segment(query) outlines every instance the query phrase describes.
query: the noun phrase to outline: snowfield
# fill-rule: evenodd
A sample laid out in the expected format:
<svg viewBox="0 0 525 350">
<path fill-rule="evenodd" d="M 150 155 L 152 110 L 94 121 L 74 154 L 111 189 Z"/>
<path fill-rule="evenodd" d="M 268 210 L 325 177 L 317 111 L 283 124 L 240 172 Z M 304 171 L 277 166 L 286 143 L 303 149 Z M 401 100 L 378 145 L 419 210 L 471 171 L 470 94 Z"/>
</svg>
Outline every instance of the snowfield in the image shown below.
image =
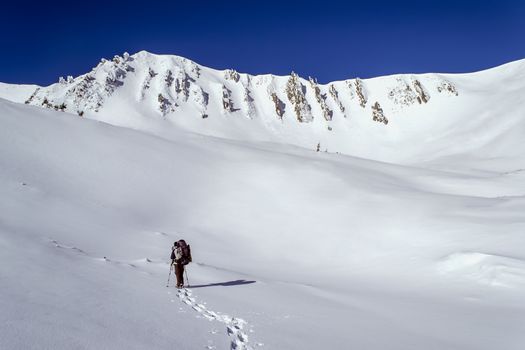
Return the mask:
<svg viewBox="0 0 525 350">
<path fill-rule="evenodd" d="M 265 88 L 253 90 L 256 112 L 249 118 L 223 112 L 210 101 L 207 119 L 190 117 L 198 105 L 179 102 L 182 110 L 161 116 L 148 105 L 159 100 L 142 97 L 133 82 L 144 67 L 127 72 L 130 80 L 106 98 L 98 111 L 86 109 L 83 119 L 68 106 L 64 112 L 23 103 L 34 90 L 0 85 L 0 104 L 0 349 L 255 349 L 522 350 L 525 343 L 525 103 L 525 65 L 522 60 L 490 70 L 466 75 L 442 75 L 458 92 L 458 97 L 429 92 L 430 100 L 396 111 L 395 97 L 378 99 L 390 121 L 386 125 L 359 114 L 347 119 L 334 113 L 332 122 L 322 118 L 322 103 L 313 108 L 313 121 L 298 121 L 286 114 L 281 122 L 275 117 Z M 194 262 L 188 266 L 189 289 L 176 290 L 173 273 L 168 287 L 170 245 L 182 237 L 191 244 Z M 386 87 L 397 77 L 382 77 L 363 82 L 370 100 L 387 95 Z M 52 105 L 68 102 L 68 90 L 58 93 L 66 84 L 75 84 L 72 78 L 56 87 L 39 88 Z M 340 99 L 350 110 L 356 101 Z M 203 79 L 215 71 L 202 67 Z M 314 107 L 313 89 L 305 94 Z M 416 79 L 430 87 L 424 75 Z M 321 153 L 314 149 L 321 138 Z"/>
</svg>

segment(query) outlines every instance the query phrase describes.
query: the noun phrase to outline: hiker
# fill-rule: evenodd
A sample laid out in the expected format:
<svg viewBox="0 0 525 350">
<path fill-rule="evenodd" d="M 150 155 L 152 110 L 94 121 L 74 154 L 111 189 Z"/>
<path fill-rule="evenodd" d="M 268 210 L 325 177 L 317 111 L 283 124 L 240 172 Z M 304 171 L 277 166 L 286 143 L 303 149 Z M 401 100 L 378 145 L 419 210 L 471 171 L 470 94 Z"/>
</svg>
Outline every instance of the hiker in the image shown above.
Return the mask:
<svg viewBox="0 0 525 350">
<path fill-rule="evenodd" d="M 184 288 L 184 275 L 185 265 L 192 261 L 190 247 L 185 241 L 181 239 L 181 240 L 174 242 L 171 255 L 172 263 L 173 269 L 174 267 L 177 283 L 177 288 Z"/>
</svg>

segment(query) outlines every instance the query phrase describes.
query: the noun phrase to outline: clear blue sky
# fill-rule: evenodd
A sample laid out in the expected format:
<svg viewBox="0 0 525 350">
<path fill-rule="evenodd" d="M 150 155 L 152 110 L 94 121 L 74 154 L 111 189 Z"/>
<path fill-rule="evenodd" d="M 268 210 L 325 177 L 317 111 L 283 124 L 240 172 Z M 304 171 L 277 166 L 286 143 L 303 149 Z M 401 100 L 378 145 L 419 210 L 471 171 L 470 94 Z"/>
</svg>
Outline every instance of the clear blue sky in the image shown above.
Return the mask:
<svg viewBox="0 0 525 350">
<path fill-rule="evenodd" d="M 12 83 L 34 83 L 45 85 L 55 82 L 59 76 L 78 75 L 86 72 L 96 65 L 101 57 L 110 58 L 125 51 L 132 53 L 142 50 L 158 53 L 184 56 L 204 65 L 217 69 L 234 68 L 241 72 L 287 74 L 293 70 L 304 76 L 313 76 L 324 82 L 359 76 L 363 78 L 396 73 L 421 72 L 465 72 L 483 69 L 525 57 L 525 1 L 516 0 L 438 1 L 380 1 L 273 1 L 206 1 L 110 1 L 26 2 L 18 0 L 3 5 L 0 14 L 0 81 Z"/>
</svg>

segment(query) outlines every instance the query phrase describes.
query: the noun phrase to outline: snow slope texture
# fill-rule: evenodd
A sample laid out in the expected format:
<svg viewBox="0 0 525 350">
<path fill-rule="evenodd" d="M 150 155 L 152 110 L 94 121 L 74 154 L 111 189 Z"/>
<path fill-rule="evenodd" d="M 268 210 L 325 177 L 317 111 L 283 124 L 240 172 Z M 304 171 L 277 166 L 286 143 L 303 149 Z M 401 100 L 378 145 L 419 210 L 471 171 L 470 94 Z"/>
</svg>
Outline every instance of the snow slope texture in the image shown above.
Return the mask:
<svg viewBox="0 0 525 350">
<path fill-rule="evenodd" d="M 0 101 L 0 232 L 1 320 L 0 346 L 9 349 L 27 348 L 226 349 L 247 348 L 284 349 L 352 348 L 367 349 L 520 349 L 524 341 L 524 253 L 523 248 L 524 172 L 495 170 L 489 174 L 469 169 L 467 157 L 462 168 L 454 172 L 395 165 L 334 154 L 319 153 L 287 145 L 221 140 L 179 131 L 173 140 L 48 110 Z M 167 262 L 170 244 L 182 236 L 191 243 L 195 262 L 189 268 L 190 291 L 178 297 L 174 289 L 165 287 L 169 270 Z M 486 283 L 487 278 L 504 283 Z"/>
<path fill-rule="evenodd" d="M 461 75 L 395 76 L 351 81 L 355 97 L 343 97 L 342 82 L 324 85 L 297 77 L 252 77 L 232 71 L 217 72 L 173 56 L 156 56 L 144 52 L 102 63 L 90 73 L 30 93 L 28 105 L 0 100 L 0 250 L 0 349 L 332 349 L 506 349 L 521 349 L 525 340 L 525 252 L 524 248 L 525 170 L 522 135 L 525 127 L 523 98 L 525 70 L 521 61 L 483 72 Z M 167 287 L 169 247 L 180 237 L 191 243 L 194 261 L 187 270 L 191 287 L 179 292 Z M 20 103 L 26 89 L 2 84 L 2 95 Z M 274 85 L 256 83 L 274 78 Z M 252 88 L 240 88 L 250 79 Z"/>
</svg>

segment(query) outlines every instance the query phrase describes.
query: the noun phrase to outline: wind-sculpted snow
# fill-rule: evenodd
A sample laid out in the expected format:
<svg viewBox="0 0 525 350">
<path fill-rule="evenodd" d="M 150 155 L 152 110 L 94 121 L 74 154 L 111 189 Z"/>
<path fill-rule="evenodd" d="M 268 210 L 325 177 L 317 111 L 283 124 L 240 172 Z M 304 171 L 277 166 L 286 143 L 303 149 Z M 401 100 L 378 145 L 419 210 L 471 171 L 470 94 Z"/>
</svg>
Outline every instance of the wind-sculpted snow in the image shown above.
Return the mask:
<svg viewBox="0 0 525 350">
<path fill-rule="evenodd" d="M 516 288 L 525 285 L 525 259 L 521 259 L 477 252 L 459 252 L 448 256 L 441 261 L 438 268 L 441 273 L 470 278 L 483 284 L 512 288 Z"/>
</svg>

